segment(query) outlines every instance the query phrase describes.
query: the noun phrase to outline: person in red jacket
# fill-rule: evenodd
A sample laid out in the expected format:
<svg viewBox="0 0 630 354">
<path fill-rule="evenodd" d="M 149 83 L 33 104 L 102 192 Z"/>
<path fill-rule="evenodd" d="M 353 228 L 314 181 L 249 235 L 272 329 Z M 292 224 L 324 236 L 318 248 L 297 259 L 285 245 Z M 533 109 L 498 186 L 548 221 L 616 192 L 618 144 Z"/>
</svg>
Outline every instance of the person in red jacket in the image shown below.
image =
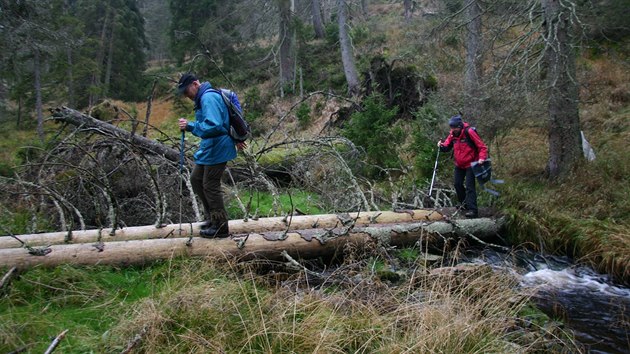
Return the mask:
<svg viewBox="0 0 630 354">
<path fill-rule="evenodd" d="M 447 152 L 453 149 L 455 166 L 454 173 L 454 185 L 459 203 L 466 210 L 465 217 L 474 218 L 478 217 L 477 197 L 476 192 L 475 177 L 471 165 L 472 162 L 477 161 L 481 164 L 488 158 L 488 151 L 487 147 L 477 133 L 475 129 L 471 128 L 469 124 L 464 122 L 459 114 L 450 118 L 449 125 L 451 129 L 449 135 L 444 141 L 440 140 L 438 146 L 441 152 Z"/>
</svg>

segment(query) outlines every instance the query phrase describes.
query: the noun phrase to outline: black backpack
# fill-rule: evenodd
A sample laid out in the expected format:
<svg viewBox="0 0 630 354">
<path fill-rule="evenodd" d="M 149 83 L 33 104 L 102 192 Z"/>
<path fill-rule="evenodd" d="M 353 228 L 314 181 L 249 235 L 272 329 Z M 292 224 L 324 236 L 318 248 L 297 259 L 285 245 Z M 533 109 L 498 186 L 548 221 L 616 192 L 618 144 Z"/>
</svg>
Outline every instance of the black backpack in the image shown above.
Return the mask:
<svg viewBox="0 0 630 354">
<path fill-rule="evenodd" d="M 491 181 L 491 176 L 492 172 L 490 159 L 486 159 L 481 165 L 476 161 L 471 162 L 471 167 L 475 177 L 481 185 Z"/>
<path fill-rule="evenodd" d="M 227 89 L 216 90 L 215 88 L 210 90 L 221 95 L 225 104 L 228 109 L 230 128 L 229 135 L 237 142 L 243 142 L 250 138 L 251 133 L 251 129 L 244 117 L 241 106 L 236 93 Z"/>
</svg>

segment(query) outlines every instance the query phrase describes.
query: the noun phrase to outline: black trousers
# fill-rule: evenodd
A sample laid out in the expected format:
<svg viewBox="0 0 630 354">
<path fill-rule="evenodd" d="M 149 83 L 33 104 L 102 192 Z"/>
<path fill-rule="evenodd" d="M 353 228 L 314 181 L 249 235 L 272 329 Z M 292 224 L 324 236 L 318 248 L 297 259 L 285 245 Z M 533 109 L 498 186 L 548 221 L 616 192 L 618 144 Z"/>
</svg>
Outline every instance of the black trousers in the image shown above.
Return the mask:
<svg viewBox="0 0 630 354">
<path fill-rule="evenodd" d="M 227 221 L 228 217 L 225 209 L 221 184 L 221 180 L 227 163 L 212 165 L 195 165 L 191 175 L 191 182 L 194 193 L 198 196 L 202 203 L 204 208 L 204 214 L 205 220 L 210 221 L 217 225 Z"/>
<path fill-rule="evenodd" d="M 456 192 L 458 201 L 464 205 L 466 209 L 476 212 L 478 211 L 475 178 L 472 168 L 462 169 L 455 166 L 454 173 L 454 185 Z"/>
</svg>

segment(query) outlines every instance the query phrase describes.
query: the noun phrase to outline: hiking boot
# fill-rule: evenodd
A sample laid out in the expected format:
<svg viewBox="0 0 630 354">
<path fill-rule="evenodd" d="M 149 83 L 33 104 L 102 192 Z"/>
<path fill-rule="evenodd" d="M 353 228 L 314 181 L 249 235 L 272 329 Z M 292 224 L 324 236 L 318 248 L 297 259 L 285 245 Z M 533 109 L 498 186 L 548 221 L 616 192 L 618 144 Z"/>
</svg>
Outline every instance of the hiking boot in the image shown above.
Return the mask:
<svg viewBox="0 0 630 354">
<path fill-rule="evenodd" d="M 224 222 L 219 228 L 215 225 L 211 225 L 206 228 L 201 230 L 200 232 L 200 236 L 204 238 L 225 238 L 230 236 L 228 227 L 227 222 Z"/>
<path fill-rule="evenodd" d="M 203 230 L 207 229 L 213 226 L 211 221 L 210 220 L 206 220 L 200 225 L 200 229 Z"/>
<path fill-rule="evenodd" d="M 478 212 L 476 211 L 470 210 L 472 211 L 469 211 L 464 214 L 466 216 L 464 217 L 471 218 L 478 218 Z"/>
<path fill-rule="evenodd" d="M 224 238 L 229 237 L 229 233 L 221 233 L 220 230 L 214 227 L 210 227 L 208 228 L 200 231 L 200 236 L 203 238 Z"/>
</svg>

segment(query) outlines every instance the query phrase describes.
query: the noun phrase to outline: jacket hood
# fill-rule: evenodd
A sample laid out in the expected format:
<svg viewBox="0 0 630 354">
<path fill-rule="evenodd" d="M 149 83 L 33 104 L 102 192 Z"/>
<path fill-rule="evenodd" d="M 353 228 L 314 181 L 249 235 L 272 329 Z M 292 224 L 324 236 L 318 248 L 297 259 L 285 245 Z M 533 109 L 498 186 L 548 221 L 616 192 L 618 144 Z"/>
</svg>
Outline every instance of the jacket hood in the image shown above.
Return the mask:
<svg viewBox="0 0 630 354">
<path fill-rule="evenodd" d="M 200 86 L 198 91 L 195 97 L 194 104 L 194 110 L 197 110 L 201 108 L 201 98 L 204 93 L 212 89 L 211 83 L 207 82 L 202 82 Z"/>
</svg>

